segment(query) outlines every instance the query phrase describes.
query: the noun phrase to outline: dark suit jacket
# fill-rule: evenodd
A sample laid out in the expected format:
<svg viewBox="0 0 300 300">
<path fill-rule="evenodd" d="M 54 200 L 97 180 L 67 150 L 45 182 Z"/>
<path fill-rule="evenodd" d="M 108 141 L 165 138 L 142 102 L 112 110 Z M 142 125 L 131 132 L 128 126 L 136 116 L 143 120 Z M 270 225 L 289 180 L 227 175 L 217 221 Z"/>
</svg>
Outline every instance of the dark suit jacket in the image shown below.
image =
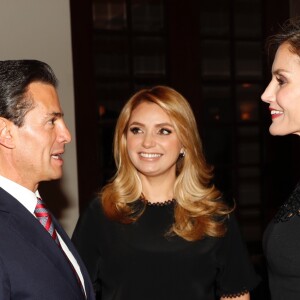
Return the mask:
<svg viewBox="0 0 300 300">
<path fill-rule="evenodd" d="M 0 300 L 23 300 L 82 300 L 84 298 L 73 272 L 69 264 L 61 250 L 55 243 L 49 234 L 26 208 L 13 197 L 0 187 Z M 80 267 L 84 278 L 87 295 L 88 300 L 95 299 L 93 289 L 88 274 L 84 265 L 69 238 L 53 216 L 53 221 L 58 232 L 76 259 Z"/>
</svg>

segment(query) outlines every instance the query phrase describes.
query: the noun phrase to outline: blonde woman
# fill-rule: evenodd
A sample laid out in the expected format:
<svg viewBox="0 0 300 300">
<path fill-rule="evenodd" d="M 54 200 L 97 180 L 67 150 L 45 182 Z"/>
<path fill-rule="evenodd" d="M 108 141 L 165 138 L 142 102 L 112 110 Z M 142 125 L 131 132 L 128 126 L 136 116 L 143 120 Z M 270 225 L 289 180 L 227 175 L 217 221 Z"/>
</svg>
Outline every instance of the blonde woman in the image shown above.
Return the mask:
<svg viewBox="0 0 300 300">
<path fill-rule="evenodd" d="M 114 141 L 114 155 L 117 171 L 113 179 L 102 190 L 98 199 L 94 200 L 81 218 L 75 230 L 73 240 L 87 266 L 99 299 L 142 300 L 176 300 L 225 299 L 230 298 L 242 300 L 250 299 L 249 291 L 256 286 L 258 280 L 251 266 L 234 217 L 230 214 L 231 210 L 223 201 L 221 193 L 211 184 L 212 174 L 211 169 L 205 161 L 195 119 L 190 106 L 183 96 L 169 87 L 159 86 L 150 89 L 144 89 L 132 96 L 121 111 L 116 127 Z"/>
</svg>

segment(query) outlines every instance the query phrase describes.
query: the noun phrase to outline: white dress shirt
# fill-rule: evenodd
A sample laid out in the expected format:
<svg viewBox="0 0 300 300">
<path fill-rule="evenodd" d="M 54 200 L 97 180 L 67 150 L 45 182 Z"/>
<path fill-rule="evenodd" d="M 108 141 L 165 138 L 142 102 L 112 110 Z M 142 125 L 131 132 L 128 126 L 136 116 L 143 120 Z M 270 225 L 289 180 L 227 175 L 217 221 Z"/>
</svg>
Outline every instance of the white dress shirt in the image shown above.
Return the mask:
<svg viewBox="0 0 300 300">
<path fill-rule="evenodd" d="M 34 211 L 37 204 L 37 197 L 41 198 L 38 191 L 34 193 L 28 189 L 0 175 L 0 187 L 2 188 L 20 202 L 32 215 L 36 218 Z M 81 272 L 80 268 L 76 260 L 71 252 L 57 231 L 57 235 L 62 248 L 65 253 L 69 259 L 77 273 L 79 278 L 81 281 L 85 293 L 86 293 L 85 288 L 84 279 Z"/>
</svg>

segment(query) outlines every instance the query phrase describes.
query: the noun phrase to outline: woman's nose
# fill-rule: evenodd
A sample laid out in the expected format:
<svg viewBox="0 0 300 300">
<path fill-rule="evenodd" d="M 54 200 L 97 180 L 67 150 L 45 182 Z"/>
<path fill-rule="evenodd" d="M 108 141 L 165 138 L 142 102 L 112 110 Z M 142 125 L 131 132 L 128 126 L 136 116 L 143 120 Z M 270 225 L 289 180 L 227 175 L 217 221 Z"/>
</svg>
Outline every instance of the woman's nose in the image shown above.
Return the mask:
<svg viewBox="0 0 300 300">
<path fill-rule="evenodd" d="M 270 103 L 274 101 L 275 101 L 276 98 L 273 86 L 272 85 L 272 81 L 271 81 L 261 96 L 261 99 L 263 102 Z"/>
<path fill-rule="evenodd" d="M 143 141 L 143 145 L 145 148 L 149 148 L 154 146 L 155 144 L 155 140 L 152 134 L 153 133 L 145 133 Z"/>
</svg>

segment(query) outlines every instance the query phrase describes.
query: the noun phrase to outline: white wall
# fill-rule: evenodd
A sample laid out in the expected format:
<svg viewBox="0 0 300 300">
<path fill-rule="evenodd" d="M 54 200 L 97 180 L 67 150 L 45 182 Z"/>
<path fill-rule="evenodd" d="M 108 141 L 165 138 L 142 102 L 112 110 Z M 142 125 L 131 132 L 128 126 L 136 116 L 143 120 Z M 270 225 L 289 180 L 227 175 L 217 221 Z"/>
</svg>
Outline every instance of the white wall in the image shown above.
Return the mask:
<svg viewBox="0 0 300 300">
<path fill-rule="evenodd" d="M 0 0 L 0 60 L 13 59 L 37 59 L 47 62 L 53 69 L 59 81 L 59 94 L 62 107 L 65 113 L 65 120 L 72 134 L 73 140 L 66 148 L 64 170 L 64 175 L 60 185 L 62 189 L 67 205 L 63 210 L 59 219 L 69 235 L 72 233 L 78 217 L 78 194 L 75 131 L 74 106 L 73 79 L 72 60 L 70 18 L 69 0 Z M 47 199 L 47 202 L 52 201 L 57 201 L 57 199 Z M 42 195 L 44 198 L 48 195 Z"/>
</svg>

